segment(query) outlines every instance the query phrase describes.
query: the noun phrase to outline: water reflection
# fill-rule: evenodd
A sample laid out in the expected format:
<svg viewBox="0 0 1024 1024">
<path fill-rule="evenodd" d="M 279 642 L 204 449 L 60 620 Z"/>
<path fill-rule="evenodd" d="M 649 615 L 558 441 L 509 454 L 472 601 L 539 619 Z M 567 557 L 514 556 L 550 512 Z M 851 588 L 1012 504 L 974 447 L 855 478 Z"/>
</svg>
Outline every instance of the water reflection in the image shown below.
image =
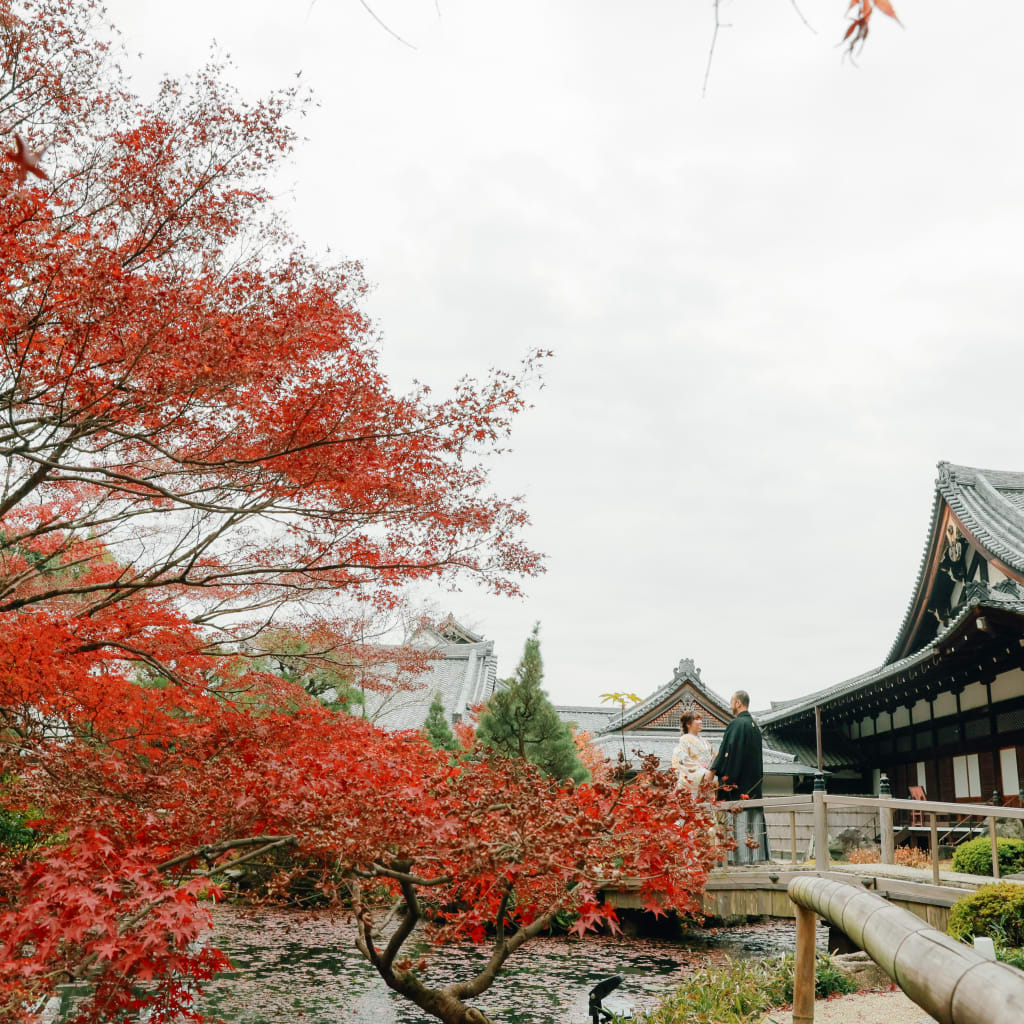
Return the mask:
<svg viewBox="0 0 1024 1024">
<path fill-rule="evenodd" d="M 318 1024 L 367 1021 L 376 1024 L 437 1024 L 435 1020 L 390 991 L 354 947 L 355 926 L 341 916 L 285 911 L 247 912 L 238 908 L 221 907 L 216 910 L 216 940 L 237 968 L 210 986 L 203 1001 L 203 1012 L 228 1024 L 274 1024 L 288 1018 Z M 790 922 L 774 922 L 770 925 L 690 934 L 686 940 L 590 937 L 582 941 L 560 937 L 538 938 L 512 957 L 493 986 L 476 1002 L 502 1024 L 586 1023 L 588 991 L 600 980 L 613 974 L 624 974 L 625 984 L 604 1002 L 609 1010 L 649 1009 L 689 971 L 731 956 L 762 956 L 794 949 L 794 931 Z M 487 955 L 482 947 L 449 947 L 431 952 L 427 982 L 438 985 L 465 978 Z"/>
</svg>

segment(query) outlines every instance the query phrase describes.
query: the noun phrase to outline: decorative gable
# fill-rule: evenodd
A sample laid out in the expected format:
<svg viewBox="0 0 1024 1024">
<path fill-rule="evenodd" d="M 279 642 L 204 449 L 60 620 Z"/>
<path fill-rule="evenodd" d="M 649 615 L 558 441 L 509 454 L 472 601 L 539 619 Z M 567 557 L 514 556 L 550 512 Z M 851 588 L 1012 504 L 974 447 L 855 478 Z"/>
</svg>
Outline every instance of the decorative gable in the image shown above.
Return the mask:
<svg viewBox="0 0 1024 1024">
<path fill-rule="evenodd" d="M 626 731 L 642 728 L 669 728 L 679 731 L 682 714 L 689 710 L 698 710 L 701 714 L 706 728 L 724 728 L 733 717 L 730 713 L 723 715 L 720 709 L 713 710 L 708 705 L 713 702 L 701 699 L 702 695 L 690 687 L 681 692 L 679 701 L 659 712 L 654 712 L 656 716 L 641 722 L 635 722 L 628 727 Z"/>
<path fill-rule="evenodd" d="M 724 700 L 705 686 L 700 680 L 700 669 L 696 667 L 692 659 L 682 659 L 674 671 L 672 679 L 644 701 L 625 710 L 624 714 L 613 714 L 602 732 L 634 732 L 646 729 L 679 729 L 680 716 L 691 707 L 700 707 L 705 727 L 724 728 L 733 717 Z"/>
<path fill-rule="evenodd" d="M 440 634 L 447 642 L 463 644 L 478 643 L 482 641 L 483 637 L 474 633 L 455 620 L 451 613 L 437 628 Z"/>
</svg>

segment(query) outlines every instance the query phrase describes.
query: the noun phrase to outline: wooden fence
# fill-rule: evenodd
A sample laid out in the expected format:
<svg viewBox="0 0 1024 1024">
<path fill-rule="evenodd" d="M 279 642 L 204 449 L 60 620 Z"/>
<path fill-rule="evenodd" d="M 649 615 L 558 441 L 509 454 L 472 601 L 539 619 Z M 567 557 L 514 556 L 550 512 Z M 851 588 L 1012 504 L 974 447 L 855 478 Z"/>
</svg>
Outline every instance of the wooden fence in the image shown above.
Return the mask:
<svg viewBox="0 0 1024 1024">
<path fill-rule="evenodd" d="M 884 793 L 878 797 L 832 795 L 817 787 L 813 794 L 737 801 L 720 805 L 724 809 L 749 809 L 763 807 L 767 821 L 770 815 L 775 823 L 773 839 L 778 843 L 779 831 L 788 836 L 788 850 L 775 848 L 773 856 L 788 851 L 794 863 L 806 845 L 800 846 L 808 825 L 799 818 L 809 818 L 815 864 L 819 870 L 827 870 L 830 862 L 829 845 L 829 821 L 854 808 L 861 816 L 860 820 L 877 820 L 877 829 L 881 842 L 881 863 L 894 864 L 894 812 L 905 810 L 927 822 L 927 832 L 933 882 L 939 885 L 939 836 L 952 820 L 961 821 L 976 818 L 984 822 L 991 842 L 994 877 L 999 878 L 996 822 L 1000 820 L 1024 820 L 1024 808 L 983 804 L 950 803 L 892 798 Z M 788 820 L 788 829 L 778 827 L 781 815 Z"/>
</svg>

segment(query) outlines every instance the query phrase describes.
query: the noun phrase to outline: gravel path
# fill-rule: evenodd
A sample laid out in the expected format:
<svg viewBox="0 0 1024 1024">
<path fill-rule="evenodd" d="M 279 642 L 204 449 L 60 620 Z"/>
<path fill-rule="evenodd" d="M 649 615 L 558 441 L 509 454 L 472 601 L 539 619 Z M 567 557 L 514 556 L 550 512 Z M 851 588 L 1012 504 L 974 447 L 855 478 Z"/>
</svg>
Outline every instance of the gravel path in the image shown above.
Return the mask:
<svg viewBox="0 0 1024 1024">
<path fill-rule="evenodd" d="M 814 1024 L 934 1024 L 934 1019 L 929 1016 L 901 991 L 874 993 L 861 993 L 828 1000 L 816 1001 L 814 1009 Z M 792 1024 L 792 1011 L 770 1011 L 759 1024 Z"/>
</svg>

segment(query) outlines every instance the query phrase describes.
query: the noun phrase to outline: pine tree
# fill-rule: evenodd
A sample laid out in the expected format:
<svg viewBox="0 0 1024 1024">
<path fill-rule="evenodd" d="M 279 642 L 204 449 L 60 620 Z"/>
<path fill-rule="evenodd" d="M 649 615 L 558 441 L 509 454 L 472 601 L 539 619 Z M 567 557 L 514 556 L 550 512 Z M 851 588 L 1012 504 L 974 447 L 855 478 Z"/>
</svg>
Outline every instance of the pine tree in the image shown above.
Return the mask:
<svg viewBox="0 0 1024 1024">
<path fill-rule="evenodd" d="M 452 751 L 459 749 L 459 744 L 445 716 L 444 707 L 440 695 L 435 694 L 422 730 L 424 735 L 430 744 L 436 749 Z"/>
<path fill-rule="evenodd" d="M 526 642 L 524 652 L 513 679 L 504 681 L 507 687 L 494 693 L 481 717 L 476 736 L 481 744 L 503 755 L 524 758 L 539 766 L 548 775 L 557 779 L 571 778 L 579 783 L 588 777 L 587 770 L 578 757 L 570 728 L 560 720 L 541 684 L 543 676 L 538 624 Z"/>
</svg>

